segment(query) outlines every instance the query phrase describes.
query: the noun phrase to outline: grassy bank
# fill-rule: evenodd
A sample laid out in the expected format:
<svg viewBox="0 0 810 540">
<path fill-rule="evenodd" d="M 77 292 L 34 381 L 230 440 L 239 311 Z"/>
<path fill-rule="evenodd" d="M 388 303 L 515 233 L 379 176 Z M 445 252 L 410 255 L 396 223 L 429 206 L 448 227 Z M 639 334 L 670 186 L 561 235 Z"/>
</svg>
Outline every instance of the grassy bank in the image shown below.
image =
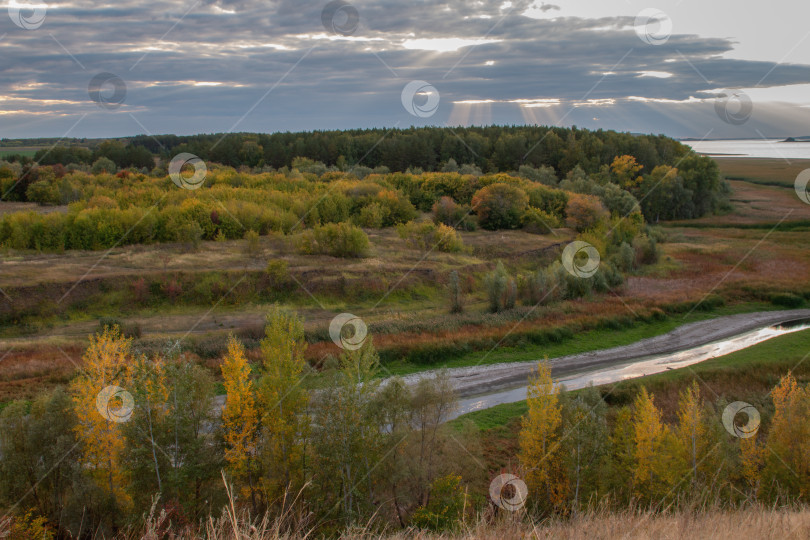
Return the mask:
<svg viewBox="0 0 810 540">
<path fill-rule="evenodd" d="M 643 385 L 650 392 L 654 394 L 666 417 L 671 415 L 679 392 L 695 379 L 700 383 L 702 392 L 713 402 L 721 396 L 728 401 L 745 400 L 755 405 L 760 404 L 767 411 L 767 394 L 787 371 L 792 371 L 800 383 L 810 380 L 810 329 L 771 339 L 743 350 L 719 357 L 691 366 L 624 382 L 600 387 L 607 403 L 612 406 L 628 405 Z M 471 420 L 483 431 L 508 425 L 527 412 L 526 401 L 521 401 L 463 415 L 456 421 Z"/>
<path fill-rule="evenodd" d="M 724 316 L 761 311 L 775 310 L 773 305 L 764 303 L 742 303 L 734 305 L 717 307 L 706 311 L 696 310 L 684 315 L 678 313 L 670 314 L 659 320 L 630 319 L 621 321 L 621 325 L 610 320 L 603 321 L 598 328 L 579 332 L 573 331 L 563 332 L 563 336 L 558 343 L 535 345 L 526 342 L 516 346 L 499 346 L 483 351 L 477 351 L 444 361 L 440 364 L 429 366 L 404 362 L 392 362 L 384 364 L 387 375 L 406 375 L 430 369 L 466 367 L 514 362 L 522 362 L 535 361 L 546 357 L 550 359 L 631 344 L 640 340 L 665 334 L 684 324 L 706 320 Z"/>
</svg>

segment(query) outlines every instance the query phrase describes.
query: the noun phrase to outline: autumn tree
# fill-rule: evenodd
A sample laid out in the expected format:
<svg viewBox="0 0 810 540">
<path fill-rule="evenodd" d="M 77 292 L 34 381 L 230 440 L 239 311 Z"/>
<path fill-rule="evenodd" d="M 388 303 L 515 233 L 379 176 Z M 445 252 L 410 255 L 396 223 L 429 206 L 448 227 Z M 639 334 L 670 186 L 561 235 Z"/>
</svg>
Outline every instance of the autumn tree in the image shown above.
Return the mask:
<svg viewBox="0 0 810 540">
<path fill-rule="evenodd" d="M 693 381 L 690 386 L 680 393 L 678 408 L 678 424 L 673 433 L 677 441 L 678 457 L 680 461 L 678 475 L 688 475 L 693 490 L 700 486 L 707 487 L 724 467 L 717 429 L 719 425 L 703 404 L 697 382 Z"/>
<path fill-rule="evenodd" d="M 644 502 L 658 502 L 660 498 L 667 494 L 671 479 L 671 468 L 673 452 L 671 434 L 668 427 L 661 421 L 661 413 L 654 403 L 652 397 L 643 386 L 641 391 L 634 401 L 633 411 L 634 461 L 633 473 L 635 495 Z"/>
<path fill-rule="evenodd" d="M 304 443 L 308 428 L 306 413 L 308 393 L 301 385 L 301 377 L 306 367 L 304 355 L 307 346 L 304 335 L 303 323 L 296 315 L 274 306 L 266 316 L 265 338 L 261 342 L 262 359 L 262 374 L 257 387 L 261 415 L 262 455 L 263 470 L 262 487 L 269 503 L 283 497 L 285 489 L 298 490 L 303 485 Z"/>
<path fill-rule="evenodd" d="M 612 489 L 616 497 L 620 503 L 630 503 L 634 497 L 635 441 L 635 434 L 632 410 L 626 406 L 619 409 L 615 417 L 609 443 L 609 458 L 607 462 L 607 467 L 603 475 L 603 481 L 607 488 Z"/>
<path fill-rule="evenodd" d="M 790 371 L 771 392 L 774 405 L 774 413 L 767 439 L 768 451 L 765 455 L 762 486 L 771 497 L 781 495 L 810 497 L 810 387 L 801 388 Z"/>
<path fill-rule="evenodd" d="M 561 461 L 560 430 L 562 421 L 559 400 L 559 388 L 555 386 L 551 374 L 551 365 L 542 360 L 538 365 L 537 373 L 530 378 L 527 394 L 528 413 L 523 418 L 519 436 L 520 452 L 519 459 L 525 475 L 525 480 L 530 492 L 536 494 L 535 500 L 548 505 L 547 509 L 559 508 L 564 502 L 568 492 L 567 480 L 562 472 Z"/>
<path fill-rule="evenodd" d="M 244 346 L 234 337 L 230 336 L 228 342 L 228 350 L 221 367 L 226 396 L 226 401 L 222 413 L 222 421 L 225 445 L 225 460 L 232 475 L 242 486 L 241 493 L 249 497 L 254 510 L 258 511 L 258 480 L 257 445 L 259 418 L 252 382 L 250 378 L 250 366 L 245 356 Z"/>
<path fill-rule="evenodd" d="M 572 193 L 569 197 L 568 203 L 566 207 L 566 222 L 567 226 L 574 229 L 579 232 L 590 230 L 597 226 L 600 222 L 605 222 L 609 219 L 610 215 L 600 200 L 595 196 Z"/>
<path fill-rule="evenodd" d="M 624 190 L 631 190 L 639 185 L 642 179 L 638 174 L 643 169 L 642 165 L 638 164 L 635 157 L 628 155 L 622 155 L 615 158 L 610 167 L 612 172 L 618 183 Z"/>
<path fill-rule="evenodd" d="M 477 191 L 472 199 L 472 208 L 478 216 L 481 227 L 488 230 L 509 229 L 515 229 L 520 227 L 523 215 L 528 207 L 528 197 L 524 191 L 516 186 L 505 183 L 493 183 Z"/>
<path fill-rule="evenodd" d="M 130 348 L 131 340 L 123 337 L 117 327 L 106 327 L 103 332 L 92 337 L 88 348 L 83 355 L 82 369 L 70 384 L 77 421 L 75 430 L 82 447 L 83 459 L 89 473 L 99 485 L 105 489 L 109 498 L 120 508 L 127 508 L 131 501 L 126 489 L 128 479 L 121 460 L 125 445 L 122 426 L 129 415 L 127 397 L 126 365 L 131 361 Z M 114 529 L 117 522 L 113 514 L 111 525 Z"/>
</svg>

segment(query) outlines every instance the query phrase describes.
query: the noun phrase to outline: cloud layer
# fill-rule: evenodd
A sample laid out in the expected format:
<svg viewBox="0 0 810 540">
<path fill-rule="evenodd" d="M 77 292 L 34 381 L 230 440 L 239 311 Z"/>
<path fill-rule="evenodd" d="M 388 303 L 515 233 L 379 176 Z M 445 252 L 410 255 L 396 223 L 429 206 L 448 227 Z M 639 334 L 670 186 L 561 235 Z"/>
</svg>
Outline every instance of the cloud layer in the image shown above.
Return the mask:
<svg viewBox="0 0 810 540">
<path fill-rule="evenodd" d="M 71 1 L 49 5 L 41 26 L 25 30 L 8 17 L 0 29 L 4 63 L 0 75 L 0 136 L 120 136 L 138 133 L 178 133 L 299 130 L 385 126 L 505 123 L 570 124 L 701 138 L 806 135 L 810 110 L 801 103 L 772 102 L 751 89 L 810 84 L 810 66 L 724 58 L 734 47 L 732 40 L 673 34 L 662 45 L 651 45 L 638 36 L 635 15 L 593 19 L 554 16 L 556 8 L 545 4 L 542 19 L 526 16 L 529 1 L 476 0 L 355 1 L 351 6 L 333 5 L 333 25 L 323 26 L 324 0 L 212 0 L 81 4 Z M 91 78 L 102 72 L 116 74 L 126 85 L 126 97 L 118 108 L 101 108 L 87 95 Z M 434 115 L 419 117 L 408 112 L 402 102 L 402 90 L 413 80 L 427 81 L 441 97 Z M 715 96 L 743 89 L 755 98 L 749 120 L 739 125 L 722 121 L 716 113 Z M 727 105 L 734 115 L 741 102 L 733 98 Z M 654 20 L 647 32 L 663 29 Z M 22 9 L 31 21 L 36 12 Z M 428 102 L 424 92 L 413 99 Z"/>
</svg>

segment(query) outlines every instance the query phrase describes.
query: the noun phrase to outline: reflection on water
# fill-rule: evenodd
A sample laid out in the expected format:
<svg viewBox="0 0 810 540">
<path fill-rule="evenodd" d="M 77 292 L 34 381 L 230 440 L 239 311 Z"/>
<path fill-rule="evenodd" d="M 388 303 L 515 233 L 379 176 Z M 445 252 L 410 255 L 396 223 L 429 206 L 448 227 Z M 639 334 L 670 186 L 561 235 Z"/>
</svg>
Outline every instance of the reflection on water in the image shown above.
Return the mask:
<svg viewBox="0 0 810 540">
<path fill-rule="evenodd" d="M 582 389 L 591 383 L 596 386 L 659 373 L 671 369 L 681 368 L 741 350 L 775 337 L 803 330 L 810 329 L 810 324 L 805 321 L 798 324 L 788 324 L 768 327 L 723 340 L 679 352 L 640 358 L 630 362 L 610 367 L 590 370 L 560 378 L 558 384 L 564 384 L 568 390 Z M 518 402 L 526 399 L 527 388 L 525 385 L 517 388 L 459 400 L 459 408 L 454 417 L 470 412 L 489 408 L 500 404 Z"/>
<path fill-rule="evenodd" d="M 714 156 L 731 155 L 742 157 L 774 158 L 783 159 L 810 159 L 810 141 L 787 143 L 782 140 L 772 140 L 756 139 L 754 140 L 716 140 L 694 141 L 683 141 L 686 145 L 690 146 L 697 152 Z"/>
</svg>

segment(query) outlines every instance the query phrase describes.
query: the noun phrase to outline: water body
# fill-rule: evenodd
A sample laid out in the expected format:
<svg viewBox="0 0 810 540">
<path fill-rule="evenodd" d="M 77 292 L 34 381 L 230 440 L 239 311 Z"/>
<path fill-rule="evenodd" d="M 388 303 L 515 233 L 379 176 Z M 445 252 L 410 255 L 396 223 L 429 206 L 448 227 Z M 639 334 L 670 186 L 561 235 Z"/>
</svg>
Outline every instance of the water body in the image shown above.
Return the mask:
<svg viewBox="0 0 810 540">
<path fill-rule="evenodd" d="M 717 157 L 728 156 L 754 158 L 799 159 L 810 159 L 810 141 L 804 142 L 787 143 L 782 139 L 777 140 L 754 139 L 750 140 L 725 140 L 683 141 L 683 143 L 691 147 L 697 152 Z"/>
<path fill-rule="evenodd" d="M 563 377 L 558 381 L 570 391 L 584 388 L 591 384 L 595 386 L 641 377 L 688 366 L 744 349 L 778 336 L 810 329 L 810 321 L 804 320 L 797 322 L 765 327 L 722 340 L 678 352 L 640 358 L 626 363 L 605 368 L 584 371 Z M 512 403 L 525 400 L 527 396 L 527 385 L 522 385 L 516 388 L 460 399 L 458 408 L 453 417 L 507 403 Z"/>
</svg>

